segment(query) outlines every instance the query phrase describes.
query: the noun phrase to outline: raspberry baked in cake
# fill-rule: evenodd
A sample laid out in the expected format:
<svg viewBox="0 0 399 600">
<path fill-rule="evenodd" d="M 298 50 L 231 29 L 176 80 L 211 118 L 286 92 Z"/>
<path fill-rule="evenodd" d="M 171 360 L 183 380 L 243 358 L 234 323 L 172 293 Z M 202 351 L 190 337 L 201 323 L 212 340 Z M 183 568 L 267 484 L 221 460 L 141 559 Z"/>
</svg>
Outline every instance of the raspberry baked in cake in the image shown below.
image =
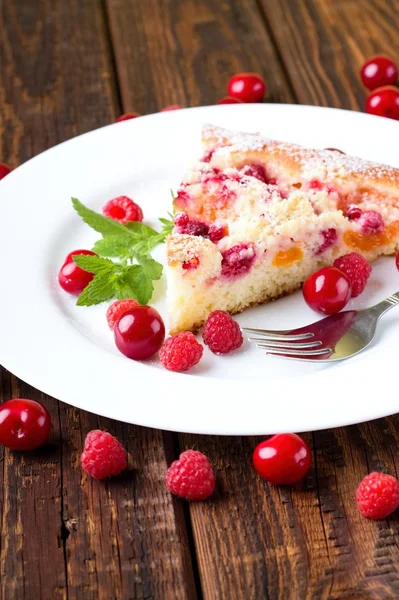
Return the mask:
<svg viewBox="0 0 399 600">
<path fill-rule="evenodd" d="M 198 329 L 212 310 L 224 310 L 233 314 L 296 290 L 313 271 L 331 264 L 339 256 L 355 250 L 371 261 L 381 255 L 394 253 L 399 248 L 399 169 L 348 156 L 336 150 L 311 150 L 292 144 L 269 140 L 258 134 L 238 133 L 207 125 L 202 132 L 203 155 L 188 171 L 174 199 L 175 215 L 174 231 L 167 241 L 167 262 L 168 296 L 171 332 Z"/>
</svg>

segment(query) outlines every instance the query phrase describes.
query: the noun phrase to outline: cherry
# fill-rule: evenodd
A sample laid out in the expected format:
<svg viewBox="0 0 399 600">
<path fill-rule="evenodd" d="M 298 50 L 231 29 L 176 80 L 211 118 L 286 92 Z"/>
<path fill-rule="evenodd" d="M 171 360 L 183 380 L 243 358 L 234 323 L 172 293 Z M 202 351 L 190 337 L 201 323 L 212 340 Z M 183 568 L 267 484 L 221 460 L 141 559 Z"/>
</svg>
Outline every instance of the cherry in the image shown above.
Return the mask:
<svg viewBox="0 0 399 600">
<path fill-rule="evenodd" d="M 183 108 L 179 105 L 171 105 L 162 109 L 160 112 L 164 112 L 178 110 Z"/>
<path fill-rule="evenodd" d="M 370 58 L 365 62 L 361 69 L 360 73 L 362 81 L 366 88 L 373 90 L 381 86 L 388 85 L 392 85 L 396 83 L 398 76 L 398 68 L 395 62 L 386 56 L 382 55 L 378 55 Z"/>
<path fill-rule="evenodd" d="M 123 114 L 117 118 L 115 122 L 120 122 L 133 119 L 142 116 L 138 113 L 134 112 L 130 113 Z"/>
<path fill-rule="evenodd" d="M 79 249 L 68 254 L 59 272 L 58 279 L 60 286 L 67 292 L 73 294 L 80 294 L 93 278 L 94 274 L 85 271 L 76 265 L 76 264 L 73 260 L 73 256 L 78 255 L 90 255 L 97 256 L 97 254 L 89 250 Z"/>
<path fill-rule="evenodd" d="M 318 312 L 329 315 L 339 312 L 347 303 L 351 297 L 351 286 L 350 281 L 344 273 L 335 267 L 324 267 L 309 276 L 305 282 L 303 288 L 303 295 L 305 300 L 309 307 Z"/>
<path fill-rule="evenodd" d="M 366 113 L 389 118 L 399 120 L 399 89 L 392 86 L 386 86 L 377 89 L 370 93 L 366 101 L 366 108 L 365 106 Z"/>
<path fill-rule="evenodd" d="M 12 168 L 6 164 L 0 162 L 0 180 L 7 176 L 12 170 Z"/>
<path fill-rule="evenodd" d="M 253 463 L 256 470 L 260 476 L 271 483 L 281 485 L 294 484 L 301 480 L 308 472 L 311 464 L 311 453 L 310 449 L 304 440 L 298 435 L 292 433 L 276 434 L 269 439 L 262 442 L 256 447 L 253 453 Z"/>
<path fill-rule="evenodd" d="M 263 78 L 259 75 L 255 73 L 240 73 L 233 76 L 228 83 L 228 95 L 244 102 L 251 103 L 261 102 L 266 94 L 266 84 Z"/>
<path fill-rule="evenodd" d="M 42 405 L 34 400 L 18 398 L 9 400 L 0 406 L 0 443 L 13 450 L 32 450 L 37 448 L 47 442 L 51 428 L 51 418 L 47 409 Z"/>
<path fill-rule="evenodd" d="M 363 212 L 357 205 L 350 205 L 347 209 L 344 216 L 345 216 L 351 221 L 357 220 L 362 216 Z"/>
<path fill-rule="evenodd" d="M 142 360 L 151 357 L 159 350 L 163 343 L 165 336 L 165 327 L 162 319 L 158 312 L 153 308 L 149 306 L 138 306 L 127 311 L 118 319 L 114 327 L 114 333 L 115 343 L 120 352 L 129 358 L 136 360 Z"/>
<path fill-rule="evenodd" d="M 243 103 L 243 101 L 237 98 L 231 97 L 232 96 L 228 96 L 221 98 L 217 103 L 218 105 L 225 104 L 230 104 Z"/>
</svg>

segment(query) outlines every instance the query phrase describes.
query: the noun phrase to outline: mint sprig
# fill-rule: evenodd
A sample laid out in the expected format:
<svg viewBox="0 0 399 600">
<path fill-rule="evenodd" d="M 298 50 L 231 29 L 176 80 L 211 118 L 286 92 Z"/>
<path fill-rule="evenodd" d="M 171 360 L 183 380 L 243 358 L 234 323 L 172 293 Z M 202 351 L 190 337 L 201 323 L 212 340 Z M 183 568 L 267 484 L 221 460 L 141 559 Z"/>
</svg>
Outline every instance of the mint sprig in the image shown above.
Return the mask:
<svg viewBox="0 0 399 600">
<path fill-rule="evenodd" d="M 77 198 L 72 198 L 73 207 L 86 224 L 102 235 L 102 239 L 95 242 L 92 250 L 100 256 L 82 255 L 76 255 L 72 258 L 76 264 L 84 270 L 94 274 L 94 278 L 78 297 L 77 306 L 91 306 L 115 298 L 120 299 L 133 298 L 141 304 L 147 304 L 151 299 L 153 292 L 153 281 L 161 278 L 163 266 L 151 257 L 151 251 L 171 233 L 173 228 L 173 215 L 169 214 L 170 219 L 159 219 L 163 227 L 159 233 L 147 225 L 137 222 L 130 222 L 123 224 L 102 215 L 86 207 Z M 117 263 L 109 259 L 118 259 Z"/>
</svg>

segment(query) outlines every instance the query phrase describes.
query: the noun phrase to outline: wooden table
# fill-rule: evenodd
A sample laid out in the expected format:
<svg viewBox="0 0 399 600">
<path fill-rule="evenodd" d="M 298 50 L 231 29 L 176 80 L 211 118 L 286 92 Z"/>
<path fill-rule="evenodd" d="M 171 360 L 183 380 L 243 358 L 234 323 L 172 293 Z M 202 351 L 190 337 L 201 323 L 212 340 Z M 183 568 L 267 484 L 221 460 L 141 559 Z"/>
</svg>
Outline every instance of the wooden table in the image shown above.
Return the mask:
<svg viewBox="0 0 399 600">
<path fill-rule="evenodd" d="M 382 599 L 399 597 L 399 524 L 397 516 L 375 523 L 361 518 L 354 502 L 354 490 L 362 477 L 373 469 L 395 474 L 398 466 L 399 421 L 397 416 L 356 426 L 305 434 L 314 454 L 312 470 L 304 483 L 291 488 L 272 487 L 257 477 L 250 465 L 251 452 L 258 440 L 173 434 L 117 423 L 76 409 L 47 397 L 3 370 L 0 379 L 0 395 L 3 400 L 18 396 L 40 400 L 50 409 L 54 427 L 49 447 L 22 455 L 0 449 L 0 598 L 4 600 L 221 599 Z M 0 4 L 0 159 L 15 166 L 57 143 L 114 121 L 124 111 L 151 113 L 173 103 L 189 106 L 212 104 L 225 94 L 226 81 L 232 74 L 244 70 L 261 72 L 267 81 L 270 101 L 333 106 L 356 110 L 363 107 L 365 95 L 357 73 L 364 58 L 381 50 L 399 60 L 398 0 L 100 0 L 3 0 Z M 163 483 L 165 469 L 181 450 L 194 446 L 207 454 L 217 470 L 218 490 L 211 502 L 188 504 L 170 496 Z M 123 476 L 104 482 L 93 481 L 80 470 L 79 461 L 84 436 L 92 428 L 106 428 L 117 435 L 130 453 L 129 469 Z M 348 402 L 361 402 L 361 398 L 348 398 Z M 347 393 L 337 386 L 337 394 Z"/>
</svg>

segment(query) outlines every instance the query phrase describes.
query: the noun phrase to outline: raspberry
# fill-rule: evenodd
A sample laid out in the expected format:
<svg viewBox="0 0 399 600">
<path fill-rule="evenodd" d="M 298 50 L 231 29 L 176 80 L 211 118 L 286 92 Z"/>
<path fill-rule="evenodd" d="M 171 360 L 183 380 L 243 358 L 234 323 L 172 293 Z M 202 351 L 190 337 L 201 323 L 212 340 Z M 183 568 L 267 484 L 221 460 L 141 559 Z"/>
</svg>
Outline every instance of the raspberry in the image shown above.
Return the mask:
<svg viewBox="0 0 399 600">
<path fill-rule="evenodd" d="M 196 236 L 208 237 L 209 227 L 205 223 L 195 220 L 190 220 L 186 213 L 179 213 L 175 216 L 174 223 L 178 230 L 178 233 L 191 235 Z"/>
<path fill-rule="evenodd" d="M 203 341 L 214 354 L 226 354 L 239 348 L 243 343 L 243 339 L 241 330 L 237 322 L 233 320 L 231 316 L 226 312 L 218 310 L 212 312 L 208 317 L 203 330 Z"/>
<path fill-rule="evenodd" d="M 180 212 L 175 215 L 174 220 L 174 225 L 178 227 L 179 228 L 184 228 L 189 222 L 189 218 L 188 214 L 183 212 Z"/>
<path fill-rule="evenodd" d="M 357 220 L 362 216 L 363 212 L 358 206 L 354 205 L 350 205 L 347 209 L 345 215 L 348 219 L 348 220 L 352 221 Z"/>
<path fill-rule="evenodd" d="M 266 183 L 267 179 L 265 168 L 261 165 L 257 164 L 251 164 L 243 167 L 242 171 L 244 175 L 249 176 L 251 176 L 259 180 L 264 183 Z"/>
<path fill-rule="evenodd" d="M 81 465 L 83 469 L 93 477 L 97 479 L 102 479 L 114 475 L 118 475 L 127 465 L 127 455 L 126 451 L 118 440 L 109 433 L 99 430 L 92 430 L 87 434 L 84 445 L 84 449 L 81 458 Z"/>
<path fill-rule="evenodd" d="M 399 481 L 392 476 L 377 472 L 372 472 L 361 481 L 356 491 L 356 499 L 357 505 L 362 515 L 367 518 L 374 519 L 383 519 L 397 509 L 399 505 Z"/>
<path fill-rule="evenodd" d="M 249 243 L 241 243 L 230 248 L 223 253 L 222 264 L 222 275 L 228 277 L 240 276 L 246 274 L 250 269 L 255 259 L 255 250 L 253 245 Z"/>
<path fill-rule="evenodd" d="M 359 222 L 362 228 L 362 233 L 367 234 L 372 234 L 380 232 L 384 227 L 384 223 L 382 218 L 380 214 L 374 210 L 370 210 L 364 212 L 360 218 Z"/>
<path fill-rule="evenodd" d="M 118 300 L 112 303 L 107 310 L 106 315 L 107 321 L 109 327 L 112 331 L 116 322 L 124 313 L 132 308 L 136 307 L 141 305 L 135 300 L 133 299 L 126 299 L 122 300 Z"/>
<path fill-rule="evenodd" d="M 211 465 L 207 457 L 199 451 L 191 450 L 187 450 L 180 454 L 179 460 L 173 462 L 167 471 L 165 478 L 166 485 L 172 493 L 188 500 L 204 500 L 213 494 L 215 487 L 215 476 Z"/>
<path fill-rule="evenodd" d="M 372 268 L 368 261 L 362 256 L 355 252 L 339 257 L 334 261 L 333 266 L 339 269 L 347 276 L 350 281 L 352 289 L 351 297 L 353 298 L 359 296 L 364 289 L 369 278 Z"/>
<path fill-rule="evenodd" d="M 143 213 L 141 207 L 132 200 L 126 196 L 119 196 L 107 202 L 103 209 L 103 215 L 122 223 L 125 223 L 129 221 L 136 221 L 141 222 L 143 219 Z"/>
<path fill-rule="evenodd" d="M 209 239 L 215 244 L 227 235 L 228 230 L 227 226 L 213 224 L 209 226 Z"/>
<path fill-rule="evenodd" d="M 196 339 L 192 332 L 187 332 L 189 331 L 176 334 L 166 340 L 160 350 L 159 357 L 162 364 L 165 368 L 171 371 L 180 372 L 186 371 L 198 363 L 202 356 L 203 352 L 203 347 Z"/>
<path fill-rule="evenodd" d="M 337 240 L 337 232 L 335 228 L 331 228 L 326 230 L 321 231 L 321 234 L 323 238 L 323 241 L 320 246 L 316 252 L 316 256 L 322 253 L 329 248 L 335 244 Z"/>
<path fill-rule="evenodd" d="M 194 257 L 182 263 L 182 269 L 186 271 L 194 270 L 198 268 L 200 263 L 200 262 L 199 258 L 194 256 Z"/>
</svg>

